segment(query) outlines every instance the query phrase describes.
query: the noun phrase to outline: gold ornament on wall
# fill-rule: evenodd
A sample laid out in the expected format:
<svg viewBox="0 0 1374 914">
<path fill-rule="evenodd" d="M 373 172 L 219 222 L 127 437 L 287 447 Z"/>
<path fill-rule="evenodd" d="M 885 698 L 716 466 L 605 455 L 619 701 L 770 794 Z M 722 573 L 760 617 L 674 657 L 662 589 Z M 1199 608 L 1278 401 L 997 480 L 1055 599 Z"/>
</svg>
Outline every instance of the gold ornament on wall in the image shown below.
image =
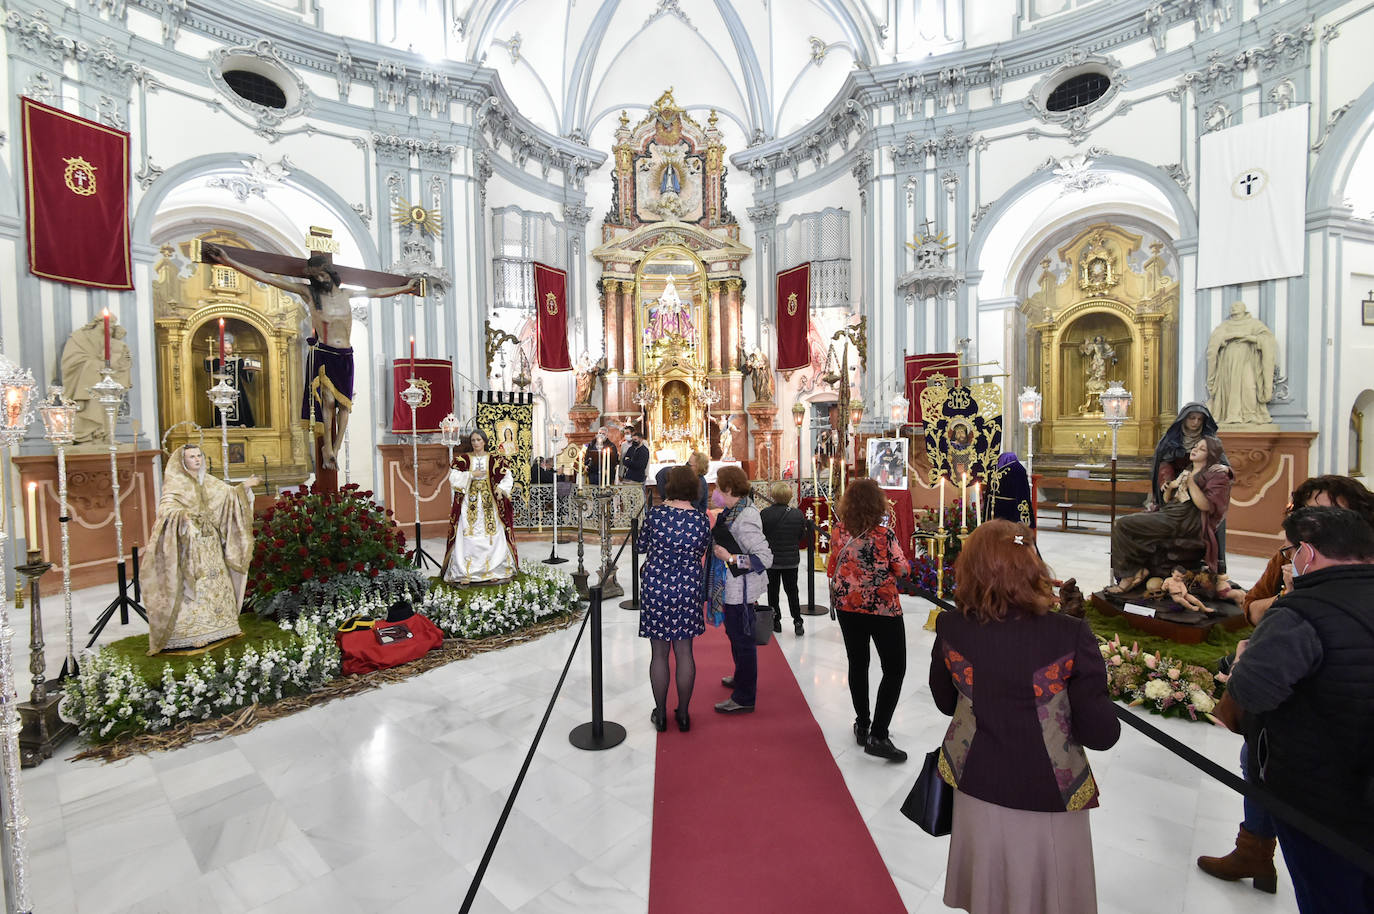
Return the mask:
<svg viewBox="0 0 1374 914">
<path fill-rule="evenodd" d="M 422 232 L 437 237 L 441 236 L 442 230 L 442 218 L 437 207 L 430 209 L 418 204 L 412 204 L 402 197 L 398 197 L 393 213 L 393 223 L 403 226 L 415 226 Z"/>
</svg>

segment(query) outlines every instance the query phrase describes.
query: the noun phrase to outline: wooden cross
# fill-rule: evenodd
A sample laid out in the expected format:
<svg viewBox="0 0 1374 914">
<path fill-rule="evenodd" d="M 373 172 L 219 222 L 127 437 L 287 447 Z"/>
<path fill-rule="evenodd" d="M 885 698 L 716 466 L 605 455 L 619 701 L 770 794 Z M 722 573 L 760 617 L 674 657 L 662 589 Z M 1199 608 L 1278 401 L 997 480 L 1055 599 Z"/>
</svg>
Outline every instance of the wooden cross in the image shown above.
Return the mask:
<svg viewBox="0 0 1374 914">
<path fill-rule="evenodd" d="M 322 256 L 331 269 L 338 274 L 342 285 L 369 288 L 393 287 L 406 284 L 412 277 L 334 264 L 332 255 L 338 251 L 339 243 L 332 238 L 332 231 L 312 226 L 305 246 L 315 253 Z M 307 259 L 221 244 L 217 244 L 236 260 L 250 267 L 280 275 L 298 278 L 306 278 Z M 205 260 L 202 254 L 200 239 L 193 239 L 191 247 L 191 259 L 196 262 L 219 262 L 214 260 Z M 419 287 L 410 294 L 426 297 L 426 281 L 421 277 Z"/>
</svg>

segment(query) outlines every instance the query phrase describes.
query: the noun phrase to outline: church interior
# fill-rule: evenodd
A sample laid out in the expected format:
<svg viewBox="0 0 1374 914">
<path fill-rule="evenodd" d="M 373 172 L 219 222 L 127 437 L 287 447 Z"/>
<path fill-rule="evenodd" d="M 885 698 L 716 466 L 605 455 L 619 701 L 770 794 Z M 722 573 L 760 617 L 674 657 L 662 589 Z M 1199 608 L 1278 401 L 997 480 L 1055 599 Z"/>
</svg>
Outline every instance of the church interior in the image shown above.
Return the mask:
<svg viewBox="0 0 1374 914">
<path fill-rule="evenodd" d="M 897 809 L 948 725 L 922 675 L 942 597 L 957 600 L 954 553 L 994 515 L 1028 525 L 1052 578 L 1080 586 L 1105 657 L 1147 632 L 1214 666 L 1251 627 L 1238 599 L 1285 544 L 1284 515 L 1304 479 L 1336 474 L 1367 488 L 1374 457 L 1374 86 L 1374 5 L 1344 0 L 7 0 L 4 13 L 0 163 L 0 365 L 4 612 L 0 614 L 0 838 L 7 912 L 677 911 L 751 905 L 759 910 L 946 911 L 946 842 L 919 831 Z M 786 620 L 759 653 L 758 715 L 711 715 L 731 655 L 724 631 L 709 625 L 699 642 L 692 732 L 654 734 L 636 544 L 669 470 L 698 457 L 713 499 L 740 468 L 760 509 L 783 482 L 817 531 L 801 557 L 802 615 Z M 1132 729 L 1090 756 L 1103 799 L 1091 815 L 1100 911 L 1299 911 L 1282 865 L 1275 890 L 1212 878 L 1194 858 L 1230 847 L 1241 804 L 1233 789 Z M 878 762 L 852 737 L 845 640 L 830 609 L 827 561 L 843 492 L 874 478 L 913 572 L 899 583 L 908 664 L 890 733 L 913 757 L 905 765 Z M 1198 438 L 1191 414 L 1223 445 L 1228 494 L 1199 534 L 1150 533 Z M 746 796 L 770 812 L 744 825 L 719 795 L 715 770 L 748 757 L 780 692 L 803 732 Z M 1243 738 L 1207 721 L 1221 683 L 1184 709 L 1130 709 L 1231 773 Z M 1165 603 L 1172 566 L 1212 573 L 1207 609 L 1141 629 L 1131 586 Z M 349 652 L 358 627 L 432 650 L 411 669 Z M 816 791 L 836 805 L 788 831 Z"/>
</svg>

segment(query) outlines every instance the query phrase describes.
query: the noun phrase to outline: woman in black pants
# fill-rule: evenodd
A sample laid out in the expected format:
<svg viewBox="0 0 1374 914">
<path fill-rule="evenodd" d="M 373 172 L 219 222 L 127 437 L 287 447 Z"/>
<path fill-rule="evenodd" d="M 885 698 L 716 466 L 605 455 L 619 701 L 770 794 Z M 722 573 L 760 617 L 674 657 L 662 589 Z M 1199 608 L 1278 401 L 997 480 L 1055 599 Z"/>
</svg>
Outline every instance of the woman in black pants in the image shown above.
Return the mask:
<svg viewBox="0 0 1374 914">
<path fill-rule="evenodd" d="M 897 762 L 905 761 L 908 754 L 893 745 L 888 732 L 906 670 L 905 629 L 895 580 L 910 573 L 910 566 L 892 529 L 882 524 L 889 507 L 882 489 L 871 478 L 852 481 L 838 504 L 839 523 L 833 532 L 827 569 L 830 579 L 832 606 L 836 609 L 848 660 L 848 679 L 856 717 L 853 729 L 856 740 L 866 753 Z M 869 715 L 868 676 L 871 644 L 877 651 L 882 674 L 871 719 Z"/>
<path fill-rule="evenodd" d="M 768 602 L 774 609 L 774 632 L 781 632 L 781 604 L 779 598 L 779 587 L 786 592 L 796 637 L 804 634 L 804 627 L 799 605 L 798 586 L 798 572 L 801 541 L 812 534 L 813 525 L 799 509 L 790 506 L 794 488 L 788 483 L 780 481 L 772 484 L 769 494 L 773 504 L 760 511 L 763 529 L 773 554 L 773 564 L 768 570 Z"/>
</svg>

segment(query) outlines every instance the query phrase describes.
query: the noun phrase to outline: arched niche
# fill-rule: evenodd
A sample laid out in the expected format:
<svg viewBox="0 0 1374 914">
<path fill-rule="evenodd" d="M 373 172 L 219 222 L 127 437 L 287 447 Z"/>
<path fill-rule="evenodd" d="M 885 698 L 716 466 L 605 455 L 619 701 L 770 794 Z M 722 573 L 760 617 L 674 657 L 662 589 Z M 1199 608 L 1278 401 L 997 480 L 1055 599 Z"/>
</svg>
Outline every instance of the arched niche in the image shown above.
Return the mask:
<svg viewBox="0 0 1374 914">
<path fill-rule="evenodd" d="M 1112 354 L 1104 359 L 1104 381 L 1120 380 L 1125 369 L 1136 362 L 1135 351 L 1139 345 L 1139 335 L 1131 324 L 1107 302 L 1088 302 L 1066 325 L 1058 341 L 1058 361 L 1063 365 L 1091 363 L 1090 349 L 1100 343 Z M 1054 391 L 1058 414 L 1066 416 L 1078 415 L 1101 419 L 1100 390 L 1091 389 L 1088 372 L 1072 372 L 1062 378 Z"/>
<path fill-rule="evenodd" d="M 1374 474 L 1374 389 L 1364 389 L 1355 400 L 1349 418 L 1348 475 L 1366 480 Z"/>
</svg>

